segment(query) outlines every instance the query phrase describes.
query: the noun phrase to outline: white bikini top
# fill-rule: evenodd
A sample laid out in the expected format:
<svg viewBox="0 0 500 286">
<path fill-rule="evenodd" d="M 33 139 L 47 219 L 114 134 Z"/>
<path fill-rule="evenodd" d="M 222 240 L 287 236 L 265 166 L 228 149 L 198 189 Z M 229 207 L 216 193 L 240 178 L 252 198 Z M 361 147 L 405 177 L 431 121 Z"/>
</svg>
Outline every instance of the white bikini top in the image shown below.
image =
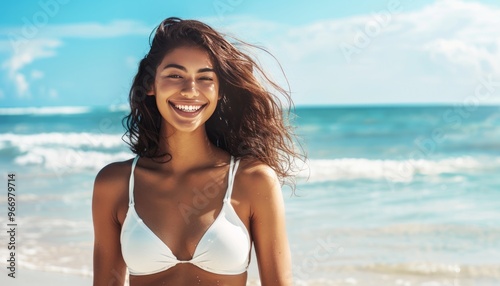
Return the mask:
<svg viewBox="0 0 500 286">
<path fill-rule="evenodd" d="M 251 240 L 245 225 L 238 216 L 230 202 L 235 174 L 239 164 L 239 159 L 235 164 L 233 156 L 231 159 L 228 180 L 228 185 L 221 210 L 217 217 L 199 241 L 196 247 L 192 259 L 183 261 L 178 259 L 171 250 L 143 221 L 138 215 L 135 209 L 133 192 L 134 186 L 134 170 L 139 157 L 137 155 L 132 164 L 129 187 L 129 208 L 122 226 L 120 239 L 123 258 L 131 275 L 148 275 L 164 271 L 171 268 L 180 263 L 190 263 L 202 269 L 215 274 L 232 275 L 243 273 L 247 271 L 251 246 Z"/>
</svg>

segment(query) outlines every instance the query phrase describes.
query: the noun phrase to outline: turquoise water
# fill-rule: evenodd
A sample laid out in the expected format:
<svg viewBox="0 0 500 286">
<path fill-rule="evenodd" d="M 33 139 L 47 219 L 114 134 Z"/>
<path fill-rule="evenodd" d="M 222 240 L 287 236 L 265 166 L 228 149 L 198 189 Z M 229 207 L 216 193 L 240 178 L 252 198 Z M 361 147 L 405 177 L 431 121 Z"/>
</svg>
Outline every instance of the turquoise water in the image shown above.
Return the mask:
<svg viewBox="0 0 500 286">
<path fill-rule="evenodd" d="M 295 123 L 309 159 L 299 174 L 296 196 L 292 196 L 289 187 L 283 190 L 286 204 L 287 224 L 293 256 L 294 273 L 297 285 L 497 285 L 500 280 L 500 158 L 500 107 L 421 106 L 417 107 L 342 107 L 298 108 Z M 132 154 L 121 139 L 123 110 L 80 108 L 56 109 L 0 109 L 0 167 L 3 172 L 16 172 L 18 178 L 20 262 L 22 267 L 90 275 L 92 264 L 92 228 L 90 210 L 93 179 L 97 171 L 109 162 L 131 158 Z M 257 275 L 253 265 L 249 276 L 254 279 Z M 0 222 L 5 226 L 7 216 L 1 215 Z M 1 257 L 6 256 L 6 248 L 0 248 Z M 5 206 L 5 198 L 0 198 L 0 202 Z"/>
</svg>

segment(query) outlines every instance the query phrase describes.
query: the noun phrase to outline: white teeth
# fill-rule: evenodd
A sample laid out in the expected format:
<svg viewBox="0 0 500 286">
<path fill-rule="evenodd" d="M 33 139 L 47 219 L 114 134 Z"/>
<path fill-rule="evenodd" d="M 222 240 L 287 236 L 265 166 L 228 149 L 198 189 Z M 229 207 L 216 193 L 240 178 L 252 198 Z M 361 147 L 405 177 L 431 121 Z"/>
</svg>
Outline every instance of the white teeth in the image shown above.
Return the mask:
<svg viewBox="0 0 500 286">
<path fill-rule="evenodd" d="M 201 108 L 202 107 L 201 105 L 197 106 L 191 105 L 175 105 L 176 108 L 185 112 L 195 112 Z"/>
</svg>

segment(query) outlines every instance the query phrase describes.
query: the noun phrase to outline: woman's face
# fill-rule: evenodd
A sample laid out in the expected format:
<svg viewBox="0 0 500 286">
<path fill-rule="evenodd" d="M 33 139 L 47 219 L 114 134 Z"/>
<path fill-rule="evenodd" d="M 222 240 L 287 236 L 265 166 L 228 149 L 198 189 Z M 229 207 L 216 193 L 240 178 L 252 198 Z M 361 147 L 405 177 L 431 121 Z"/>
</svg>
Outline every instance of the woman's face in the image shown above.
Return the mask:
<svg viewBox="0 0 500 286">
<path fill-rule="evenodd" d="M 148 95 L 155 95 L 158 109 L 163 118 L 163 123 L 167 125 L 167 130 L 169 133 L 175 130 L 183 132 L 192 132 L 204 124 L 214 112 L 217 105 L 219 88 L 219 82 L 217 76 L 214 71 L 212 62 L 208 54 L 204 49 L 194 46 L 181 46 L 166 54 L 156 71 L 156 75 L 153 90 L 148 93 Z"/>
</svg>

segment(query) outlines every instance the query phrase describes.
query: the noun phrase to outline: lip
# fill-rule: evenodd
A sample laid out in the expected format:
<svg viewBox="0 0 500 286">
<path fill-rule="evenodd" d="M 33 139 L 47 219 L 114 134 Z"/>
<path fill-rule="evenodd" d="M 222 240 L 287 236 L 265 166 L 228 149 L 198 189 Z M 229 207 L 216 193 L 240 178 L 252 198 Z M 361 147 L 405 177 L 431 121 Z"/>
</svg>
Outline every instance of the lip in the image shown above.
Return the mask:
<svg viewBox="0 0 500 286">
<path fill-rule="evenodd" d="M 174 111 L 176 113 L 182 117 L 192 118 L 197 116 L 207 105 L 207 103 L 199 102 L 195 101 L 185 102 L 180 102 L 182 101 L 177 102 L 167 101 L 170 106 Z M 191 105 L 202 106 L 197 111 L 193 112 L 186 112 L 179 109 L 174 106 L 176 105 Z"/>
</svg>

